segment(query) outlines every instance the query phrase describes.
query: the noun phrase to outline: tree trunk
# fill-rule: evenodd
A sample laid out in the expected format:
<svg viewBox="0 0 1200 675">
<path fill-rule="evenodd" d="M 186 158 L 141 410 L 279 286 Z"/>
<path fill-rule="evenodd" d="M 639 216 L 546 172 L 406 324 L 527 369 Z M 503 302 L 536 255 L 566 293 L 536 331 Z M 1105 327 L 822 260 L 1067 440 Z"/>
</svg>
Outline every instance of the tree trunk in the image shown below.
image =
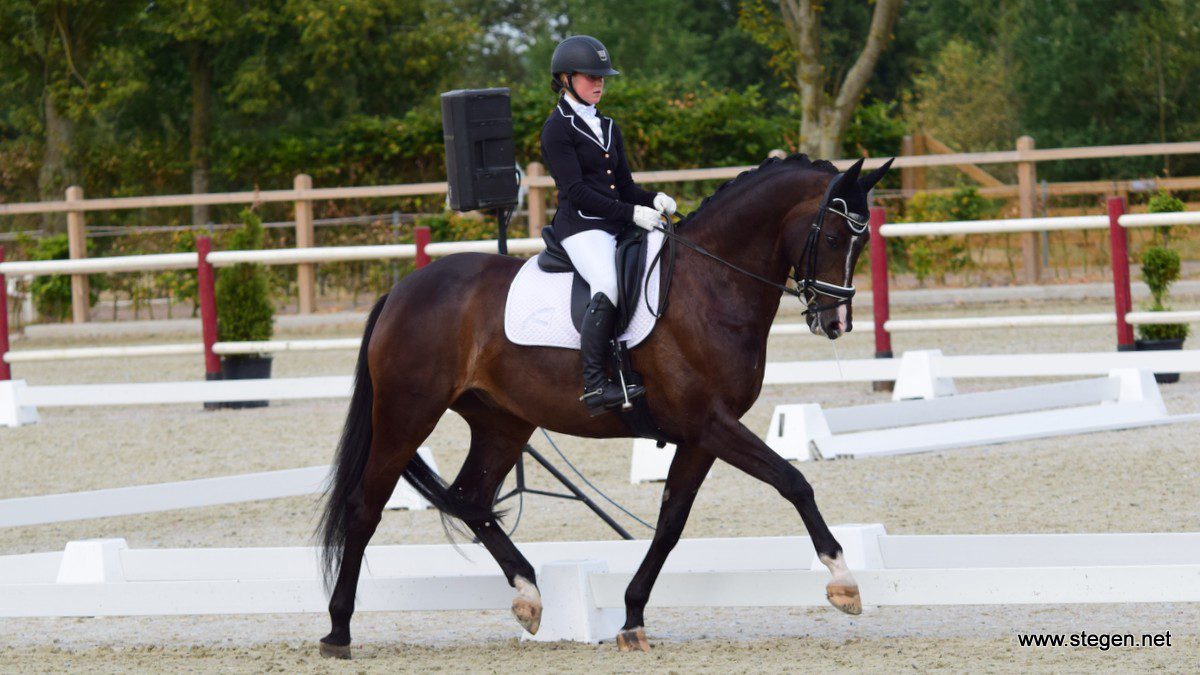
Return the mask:
<svg viewBox="0 0 1200 675">
<path fill-rule="evenodd" d="M 60 111 L 55 98 L 48 89 L 44 94 L 44 140 L 42 162 L 38 177 L 38 190 L 42 200 L 60 201 L 67 187 L 77 182 L 77 176 L 71 161 L 70 154 L 73 143 L 75 130 L 74 123 Z M 65 214 L 42 214 L 42 227 L 49 232 L 66 233 Z"/>
<path fill-rule="evenodd" d="M 195 40 L 190 45 L 190 58 L 189 69 L 192 86 L 190 132 L 190 161 L 192 169 L 192 194 L 206 194 L 209 190 L 211 107 L 213 74 L 210 56 L 206 44 Z M 209 205 L 193 205 L 192 210 L 192 223 L 196 226 L 201 226 L 211 222 Z"/>
<path fill-rule="evenodd" d="M 891 32 L 903 0 L 876 0 L 867 40 L 857 59 L 840 83 L 830 83 L 827 79 L 828 70 L 822 65 L 819 38 L 819 0 L 778 0 L 782 17 L 797 57 L 796 82 L 801 98 L 801 113 L 799 150 L 811 156 L 833 159 L 841 155 L 842 137 L 855 109 L 861 100 L 879 57 L 891 38 Z"/>
</svg>

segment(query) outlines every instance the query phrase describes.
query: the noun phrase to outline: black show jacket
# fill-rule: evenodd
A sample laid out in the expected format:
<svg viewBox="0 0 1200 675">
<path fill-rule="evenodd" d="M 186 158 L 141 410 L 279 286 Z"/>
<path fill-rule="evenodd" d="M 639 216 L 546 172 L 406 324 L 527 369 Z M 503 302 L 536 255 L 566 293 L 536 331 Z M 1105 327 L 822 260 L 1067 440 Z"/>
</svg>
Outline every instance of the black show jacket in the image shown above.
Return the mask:
<svg viewBox="0 0 1200 675">
<path fill-rule="evenodd" d="M 558 190 L 558 208 L 552 225 L 560 241 L 583 230 L 600 229 L 615 235 L 633 219 L 634 205 L 652 207 L 656 192 L 647 191 L 634 183 L 627 161 L 622 137 L 619 129 L 611 118 L 599 114 L 602 138 L 597 138 L 583 119 L 579 119 L 568 102 L 561 98 L 543 126 L 541 137 L 542 156 L 554 179 Z"/>
</svg>

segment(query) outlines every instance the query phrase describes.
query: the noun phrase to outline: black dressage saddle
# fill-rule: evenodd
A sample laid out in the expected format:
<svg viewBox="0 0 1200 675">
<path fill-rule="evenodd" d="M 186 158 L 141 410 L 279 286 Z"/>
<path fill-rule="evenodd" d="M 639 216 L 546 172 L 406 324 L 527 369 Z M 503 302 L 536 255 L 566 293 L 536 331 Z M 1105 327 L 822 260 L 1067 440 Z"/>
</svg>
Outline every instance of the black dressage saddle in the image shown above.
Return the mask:
<svg viewBox="0 0 1200 675">
<path fill-rule="evenodd" d="M 618 236 L 615 262 L 617 270 L 618 287 L 617 318 L 615 332 L 618 336 L 626 330 L 640 299 L 641 281 L 646 269 L 647 255 L 647 241 L 646 232 L 640 228 L 628 227 Z M 537 258 L 538 267 L 547 273 L 574 273 L 571 295 L 571 317 L 577 331 L 581 329 L 584 314 L 592 296 L 589 284 L 575 269 L 552 227 L 542 229 L 542 235 L 546 248 Z"/>
</svg>

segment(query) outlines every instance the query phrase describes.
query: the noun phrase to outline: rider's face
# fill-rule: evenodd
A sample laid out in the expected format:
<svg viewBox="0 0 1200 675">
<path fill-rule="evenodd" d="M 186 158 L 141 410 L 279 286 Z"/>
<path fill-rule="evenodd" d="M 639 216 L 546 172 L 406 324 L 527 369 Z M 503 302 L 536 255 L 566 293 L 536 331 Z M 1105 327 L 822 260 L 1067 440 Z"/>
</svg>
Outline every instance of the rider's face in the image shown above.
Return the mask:
<svg viewBox="0 0 1200 675">
<path fill-rule="evenodd" d="M 575 90 L 582 102 L 588 105 L 597 105 L 603 95 L 604 85 L 604 76 L 593 76 L 582 73 L 575 73 L 569 77 L 573 78 L 572 82 Z"/>
</svg>

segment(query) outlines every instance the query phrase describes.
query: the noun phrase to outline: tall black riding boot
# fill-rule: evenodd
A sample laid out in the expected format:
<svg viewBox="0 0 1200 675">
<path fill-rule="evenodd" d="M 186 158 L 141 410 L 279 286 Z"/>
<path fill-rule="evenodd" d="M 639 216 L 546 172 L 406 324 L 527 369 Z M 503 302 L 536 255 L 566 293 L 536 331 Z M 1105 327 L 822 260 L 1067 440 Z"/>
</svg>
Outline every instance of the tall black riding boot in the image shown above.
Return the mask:
<svg viewBox="0 0 1200 675">
<path fill-rule="evenodd" d="M 585 313 L 581 333 L 581 354 L 583 366 L 584 393 L 580 400 L 584 401 L 589 411 L 593 415 L 621 406 L 627 398 L 631 400 L 646 393 L 643 386 L 631 386 L 623 393 L 620 385 L 608 378 L 605 366 L 612 352 L 611 344 L 616 320 L 616 308 L 604 293 L 597 293 L 593 297 Z"/>
</svg>

